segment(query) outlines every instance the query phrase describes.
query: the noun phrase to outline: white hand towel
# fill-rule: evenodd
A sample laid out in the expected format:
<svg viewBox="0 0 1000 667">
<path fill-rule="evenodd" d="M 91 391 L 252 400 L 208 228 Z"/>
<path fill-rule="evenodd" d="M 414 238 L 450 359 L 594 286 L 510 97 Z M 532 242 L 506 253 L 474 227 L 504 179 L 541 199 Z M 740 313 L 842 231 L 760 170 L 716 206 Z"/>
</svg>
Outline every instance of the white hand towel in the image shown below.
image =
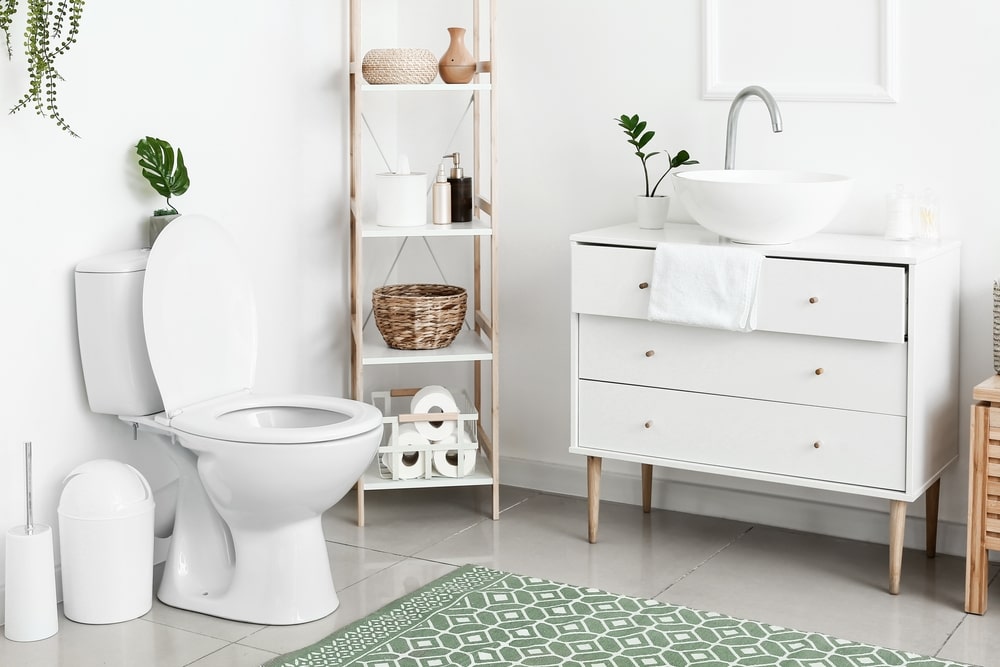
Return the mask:
<svg viewBox="0 0 1000 667">
<path fill-rule="evenodd" d="M 661 243 L 655 248 L 653 274 L 651 282 L 648 320 L 737 331 L 751 331 L 756 328 L 757 310 L 757 290 L 763 255 L 753 250 L 724 246 L 709 246 Z"/>
</svg>

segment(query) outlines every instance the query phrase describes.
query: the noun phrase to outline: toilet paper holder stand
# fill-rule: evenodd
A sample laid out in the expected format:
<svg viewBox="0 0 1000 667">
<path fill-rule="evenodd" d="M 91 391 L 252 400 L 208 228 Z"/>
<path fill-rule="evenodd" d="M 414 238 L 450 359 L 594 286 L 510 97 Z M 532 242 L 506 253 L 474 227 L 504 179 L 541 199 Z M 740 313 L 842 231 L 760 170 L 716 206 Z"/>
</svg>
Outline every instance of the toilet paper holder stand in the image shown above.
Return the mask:
<svg viewBox="0 0 1000 667">
<path fill-rule="evenodd" d="M 376 460 L 380 462 L 385 454 L 395 457 L 413 456 L 422 453 L 422 470 L 417 480 L 443 476 L 435 468 L 432 461 L 436 452 L 453 452 L 456 458 L 457 476 L 464 476 L 461 472 L 466 466 L 465 457 L 478 457 L 478 414 L 465 391 L 451 392 L 455 396 L 460 398 L 458 412 L 409 413 L 410 400 L 420 390 L 415 388 L 396 388 L 372 392 L 371 403 L 382 411 L 385 433 L 383 441 L 378 450 Z M 439 423 L 451 421 L 455 424 L 454 437 L 441 441 L 430 441 L 417 447 L 399 443 L 399 436 L 404 425 L 424 422 Z M 394 467 L 380 463 L 380 476 L 384 479 L 399 479 L 399 460 Z"/>
</svg>

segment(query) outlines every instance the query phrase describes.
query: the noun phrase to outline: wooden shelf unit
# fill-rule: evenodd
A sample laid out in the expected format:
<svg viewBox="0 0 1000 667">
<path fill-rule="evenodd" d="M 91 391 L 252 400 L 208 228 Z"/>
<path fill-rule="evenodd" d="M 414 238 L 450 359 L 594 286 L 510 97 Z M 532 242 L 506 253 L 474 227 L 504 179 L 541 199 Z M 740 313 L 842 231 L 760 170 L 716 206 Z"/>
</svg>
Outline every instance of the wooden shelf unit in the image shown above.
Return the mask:
<svg viewBox="0 0 1000 667">
<path fill-rule="evenodd" d="M 497 98 L 495 22 L 497 0 L 469 0 L 472 5 L 471 50 L 477 62 L 477 73 L 470 84 L 443 84 L 370 85 L 361 76 L 361 60 L 367 48 L 362 45 L 362 17 L 364 0 L 350 0 L 350 203 L 350 283 L 352 372 L 351 391 L 353 399 L 365 400 L 365 368 L 372 366 L 437 363 L 471 363 L 473 367 L 473 403 L 479 415 L 478 440 L 482 453 L 474 472 L 464 477 L 405 480 L 384 480 L 371 470 L 357 481 L 357 525 L 365 525 L 365 491 L 395 488 L 430 488 L 448 486 L 490 485 L 492 489 L 492 519 L 499 519 L 499 409 L 497 220 L 496 216 L 497 138 Z M 364 97 L 386 93 L 440 95 L 444 104 L 446 94 L 464 91 L 472 95 L 472 138 L 473 154 L 471 174 L 474 188 L 473 222 L 413 227 L 380 227 L 362 218 L 362 142 L 365 125 L 362 115 Z M 447 237 L 467 237 L 472 253 L 473 283 L 470 295 L 471 326 L 464 329 L 454 343 L 440 350 L 406 351 L 389 348 L 364 310 L 364 273 L 365 239 L 422 237 L 427 241 Z M 482 164 L 489 164 L 488 188 L 484 190 Z M 483 119 L 484 111 L 488 111 L 488 122 Z M 438 384 L 430 378 L 426 384 Z"/>
</svg>

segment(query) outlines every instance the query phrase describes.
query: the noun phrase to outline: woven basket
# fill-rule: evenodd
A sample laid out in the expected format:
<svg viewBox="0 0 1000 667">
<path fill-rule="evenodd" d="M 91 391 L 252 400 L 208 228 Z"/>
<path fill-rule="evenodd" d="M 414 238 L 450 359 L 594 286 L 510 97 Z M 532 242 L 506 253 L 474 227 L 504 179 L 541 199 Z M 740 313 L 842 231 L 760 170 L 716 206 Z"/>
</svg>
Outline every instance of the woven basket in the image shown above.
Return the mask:
<svg viewBox="0 0 1000 667">
<path fill-rule="evenodd" d="M 993 290 L 993 357 L 994 369 L 997 374 L 1000 374 L 1000 282 L 994 281 Z"/>
<path fill-rule="evenodd" d="M 392 48 L 390 49 L 372 49 L 365 54 L 362 63 L 362 75 L 369 84 L 430 84 L 438 74 L 438 61 L 432 52 L 426 49 L 402 48 Z"/>
<path fill-rule="evenodd" d="M 461 330 L 466 312 L 467 298 L 466 290 L 460 287 L 440 284 L 400 284 L 380 287 L 374 290 L 372 298 L 375 322 L 388 346 L 395 349 L 414 350 L 438 349 L 450 345 Z"/>
</svg>

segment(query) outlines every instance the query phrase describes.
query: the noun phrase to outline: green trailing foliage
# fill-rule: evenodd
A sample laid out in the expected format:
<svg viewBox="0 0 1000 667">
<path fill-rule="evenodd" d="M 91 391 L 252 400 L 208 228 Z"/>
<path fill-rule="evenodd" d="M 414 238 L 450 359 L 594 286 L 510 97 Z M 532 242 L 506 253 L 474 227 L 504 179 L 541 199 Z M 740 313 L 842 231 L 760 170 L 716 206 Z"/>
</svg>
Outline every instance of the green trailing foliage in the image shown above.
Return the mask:
<svg viewBox="0 0 1000 667">
<path fill-rule="evenodd" d="M 10 110 L 12 114 L 29 107 L 34 108 L 36 114 L 51 119 L 62 129 L 74 137 L 78 137 L 60 113 L 57 102 L 58 84 L 63 78 L 56 68 L 56 60 L 68 51 L 77 41 L 85 0 L 26 0 L 26 25 L 24 36 L 24 46 L 29 78 L 28 90 Z M 18 7 L 18 0 L 0 0 L 0 28 L 4 33 L 9 59 L 13 54 L 11 46 L 10 29 Z"/>
<path fill-rule="evenodd" d="M 10 29 L 17 7 L 18 0 L 3 0 L 0 4 L 0 29 L 4 34 L 8 58 L 11 59 L 13 55 L 10 38 Z"/>
<path fill-rule="evenodd" d="M 656 190 L 670 171 L 675 168 L 680 166 L 698 164 L 698 161 L 690 159 L 689 153 L 685 150 L 680 150 L 674 157 L 664 151 L 669 161 L 669 166 L 651 188 L 647 161 L 654 156 L 659 155 L 661 151 L 645 153 L 644 149 L 655 136 L 655 132 L 647 129 L 647 122 L 640 119 L 638 115 L 623 115 L 615 120 L 629 138 L 627 142 L 635 148 L 635 155 L 639 158 L 643 168 L 645 187 L 644 196 L 649 197 L 655 196 Z"/>
<path fill-rule="evenodd" d="M 162 139 L 146 136 L 137 143 L 136 150 L 138 161 L 143 176 L 159 195 L 166 197 L 168 209 L 157 209 L 154 215 L 176 214 L 180 212 L 170 203 L 170 197 L 183 195 L 187 190 L 190 183 L 182 152 L 179 148 L 175 152 L 170 143 Z"/>
</svg>

